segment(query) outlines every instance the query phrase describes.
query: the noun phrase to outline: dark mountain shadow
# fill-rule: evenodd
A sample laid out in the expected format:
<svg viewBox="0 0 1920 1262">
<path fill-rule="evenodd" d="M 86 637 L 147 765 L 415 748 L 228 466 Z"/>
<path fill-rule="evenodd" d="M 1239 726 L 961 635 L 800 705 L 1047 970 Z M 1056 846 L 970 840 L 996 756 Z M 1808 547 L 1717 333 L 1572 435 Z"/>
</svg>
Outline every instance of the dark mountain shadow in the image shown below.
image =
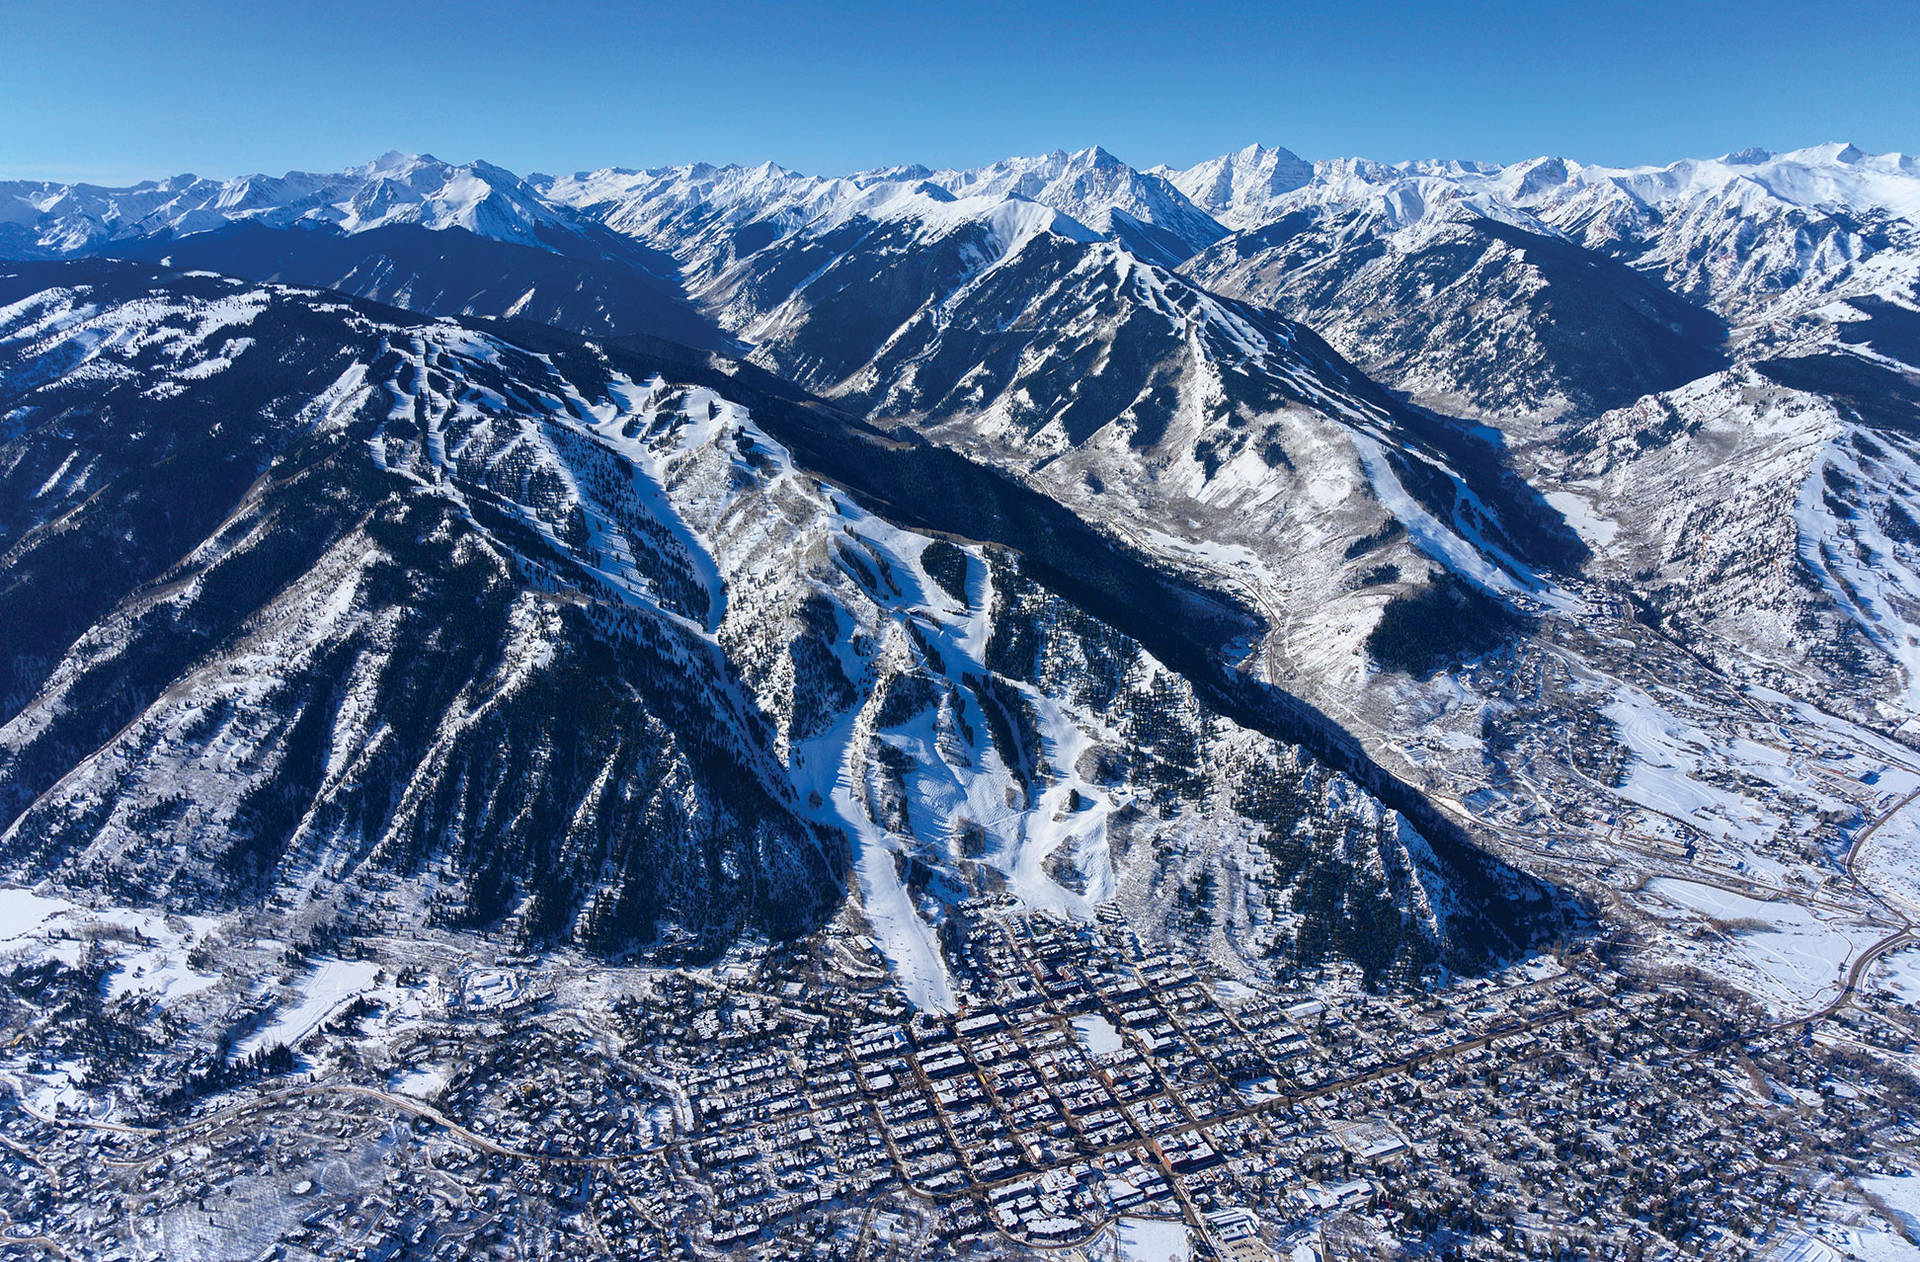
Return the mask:
<svg viewBox="0 0 1920 1262">
<path fill-rule="evenodd" d="M 494 240 L 460 228 L 430 229 L 414 225 L 390 225 L 350 235 L 328 224 L 277 228 L 245 220 L 212 231 L 176 237 L 168 233 L 109 248 L 106 256 L 158 263 L 184 270 L 207 270 L 250 280 L 330 289 L 432 315 L 513 316 L 593 335 L 649 334 L 704 348 L 730 345 L 728 338 L 682 293 L 673 261 L 658 251 L 602 229 L 583 234 L 545 233 L 552 250 Z"/>
</svg>

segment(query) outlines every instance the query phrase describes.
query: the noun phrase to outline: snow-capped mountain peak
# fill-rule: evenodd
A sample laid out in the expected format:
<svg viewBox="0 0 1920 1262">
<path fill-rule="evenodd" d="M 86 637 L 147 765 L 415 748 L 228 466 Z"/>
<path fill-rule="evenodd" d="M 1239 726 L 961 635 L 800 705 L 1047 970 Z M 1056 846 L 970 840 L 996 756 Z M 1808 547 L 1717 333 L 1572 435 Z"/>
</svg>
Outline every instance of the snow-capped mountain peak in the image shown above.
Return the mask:
<svg viewBox="0 0 1920 1262">
<path fill-rule="evenodd" d="M 1175 265 L 1224 235 L 1225 229 L 1164 176 L 1135 169 L 1098 145 L 1070 153 L 1059 149 L 1038 157 L 1007 159 L 979 169 L 936 171 L 927 179 L 959 196 L 1019 196 L 1049 205 L 1154 263 Z"/>
<path fill-rule="evenodd" d="M 369 178 L 393 176 L 404 176 L 424 164 L 440 165 L 439 159 L 427 154 L 411 154 L 398 150 L 389 150 L 377 158 L 356 167 L 347 167 L 346 174 Z"/>
<path fill-rule="evenodd" d="M 1235 152 L 1209 160 L 1180 172 L 1162 168 L 1161 173 L 1192 201 L 1227 226 L 1235 228 L 1251 227 L 1263 221 L 1272 200 L 1303 187 L 1313 179 L 1315 167 L 1289 150 L 1255 143 Z"/>
</svg>

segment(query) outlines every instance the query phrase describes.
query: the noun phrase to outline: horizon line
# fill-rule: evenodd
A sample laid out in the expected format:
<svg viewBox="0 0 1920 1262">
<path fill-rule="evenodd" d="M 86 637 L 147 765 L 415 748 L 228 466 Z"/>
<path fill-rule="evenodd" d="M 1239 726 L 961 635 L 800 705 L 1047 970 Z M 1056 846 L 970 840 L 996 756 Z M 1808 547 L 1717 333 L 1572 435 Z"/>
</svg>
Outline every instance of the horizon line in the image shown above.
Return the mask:
<svg viewBox="0 0 1920 1262">
<path fill-rule="evenodd" d="M 1351 153 L 1309 158 L 1285 146 L 1259 141 L 1222 151 L 1182 169 L 1162 163 L 1138 166 L 1099 142 L 1071 149 L 1060 146 L 1042 152 L 1009 154 L 994 161 L 973 166 L 932 166 L 923 162 L 882 164 L 829 174 L 791 166 L 771 158 L 758 161 L 696 159 L 645 166 L 605 165 L 556 174 L 536 168 L 520 171 L 478 156 L 458 161 L 445 160 L 424 149 L 416 152 L 392 148 L 374 157 L 332 168 L 292 167 L 280 172 L 253 170 L 227 175 L 211 175 L 189 170 L 137 177 L 119 168 L 42 166 L 31 163 L 0 163 L 0 183 L 33 183 L 121 190 L 182 180 L 225 182 L 258 177 L 278 179 L 296 175 L 336 175 L 396 158 L 411 161 L 430 161 L 459 169 L 488 164 L 524 180 L 573 178 L 604 173 L 638 173 L 681 169 L 698 166 L 745 170 L 769 166 L 797 175 L 826 179 L 845 179 L 916 166 L 935 174 L 984 170 L 998 163 L 1061 155 L 1070 157 L 1099 150 L 1141 173 L 1186 170 L 1255 149 L 1289 154 L 1297 160 L 1312 163 L 1352 161 L 1399 169 L 1425 163 L 1501 170 L 1547 160 L 1567 161 L 1591 169 L 1622 172 L 1661 170 L 1685 162 L 1719 162 L 1750 155 L 1758 162 L 1829 148 L 1843 152 L 1853 148 L 1865 159 L 1909 157 L 1905 150 L 1868 151 L 1846 140 L 1827 140 L 1783 150 L 1751 145 L 1712 155 L 1685 155 L 1665 161 L 1623 165 L 1590 163 L 1563 153 L 1540 153 L 1506 162 L 1460 157 L 1425 156 L 1395 160 L 1375 159 Z"/>
</svg>

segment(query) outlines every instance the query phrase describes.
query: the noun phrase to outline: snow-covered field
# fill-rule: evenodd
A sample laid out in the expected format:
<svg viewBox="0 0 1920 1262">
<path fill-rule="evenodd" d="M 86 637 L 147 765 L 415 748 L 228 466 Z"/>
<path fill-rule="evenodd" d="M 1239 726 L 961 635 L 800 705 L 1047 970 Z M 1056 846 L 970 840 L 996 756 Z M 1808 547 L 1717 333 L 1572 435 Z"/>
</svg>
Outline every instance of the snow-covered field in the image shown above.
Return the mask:
<svg viewBox="0 0 1920 1262">
<path fill-rule="evenodd" d="M 40 895 L 21 888 L 0 889 L 0 958 L 57 958 L 70 965 L 78 962 L 90 944 L 97 943 L 110 954 L 114 965 L 105 978 L 106 997 L 115 1000 L 134 993 L 150 994 L 166 1003 L 212 986 L 215 976 L 193 970 L 187 963 L 188 948 L 218 925 L 216 919 L 116 908 L 92 909 L 59 897 Z"/>
<path fill-rule="evenodd" d="M 1089 1054 L 1096 1057 L 1122 1051 L 1125 1045 L 1120 1033 L 1109 1020 L 1097 1014 L 1086 1014 L 1073 1019 L 1073 1027 Z"/>
<path fill-rule="evenodd" d="M 1848 964 L 1859 951 L 1886 936 L 1885 929 L 1822 918 L 1806 907 L 1784 901 L 1764 902 L 1707 884 L 1672 878 L 1659 878 L 1647 883 L 1646 892 L 1666 903 L 1677 928 L 1687 931 L 1674 946 L 1676 956 L 1753 994 L 1783 1015 L 1802 1015 L 1833 999 L 1840 991 Z"/>
<path fill-rule="evenodd" d="M 1619 523 L 1598 513 L 1589 499 L 1575 492 L 1561 490 L 1546 493 L 1543 498 L 1565 518 L 1568 524 L 1589 546 L 1602 547 L 1612 542 L 1619 532 Z"/>
<path fill-rule="evenodd" d="M 1707 767 L 1738 765 L 1744 772 L 1783 784 L 1793 783 L 1786 753 L 1746 740 L 1713 734 L 1677 715 L 1640 690 L 1622 684 L 1603 712 L 1617 724 L 1621 739 L 1633 753 L 1626 781 L 1618 790 L 1620 797 L 1663 815 L 1674 816 L 1722 841 L 1749 846 L 1763 845 L 1779 831 L 1782 821 L 1753 797 L 1711 783 L 1701 774 Z"/>
<path fill-rule="evenodd" d="M 1860 848 L 1856 860 L 1856 872 L 1868 885 L 1911 917 L 1920 917 L 1920 799 L 1895 810 L 1884 819 Z"/>
<path fill-rule="evenodd" d="M 1891 992 L 1898 1002 L 1912 1008 L 1920 1009 L 1920 945 L 1910 945 L 1901 950 L 1891 952 L 1876 961 L 1863 985 L 1883 988 Z"/>
<path fill-rule="evenodd" d="M 75 906 L 64 900 L 38 895 L 29 890 L 18 888 L 0 889 L 0 943 L 12 943 L 31 934 L 48 919 Z"/>
<path fill-rule="evenodd" d="M 297 1000 L 280 1005 L 273 1020 L 244 1039 L 237 1050 L 243 1055 L 279 1044 L 293 1047 L 322 1023 L 357 997 L 373 988 L 379 966 L 367 961 L 321 959 L 297 985 Z"/>
<path fill-rule="evenodd" d="M 1115 1231 L 1121 1257 L 1128 1262 L 1186 1262 L 1191 1256 L 1187 1226 L 1181 1222 L 1139 1218 L 1122 1218 L 1117 1223 Z"/>
<path fill-rule="evenodd" d="M 1920 1239 L 1920 1174 L 1909 1171 L 1898 1175 L 1880 1175 L 1863 1177 L 1857 1180 L 1866 1192 L 1877 1199 L 1899 1223 L 1907 1238 L 1903 1239 L 1890 1229 L 1876 1232 L 1861 1228 L 1849 1232 L 1858 1254 L 1867 1259 L 1891 1258 L 1908 1259 L 1920 1258 L 1920 1246 L 1912 1242 Z"/>
<path fill-rule="evenodd" d="M 73 901 L 16 887 L 0 889 L 0 968 L 56 960 L 69 967 L 79 966 L 97 951 L 104 955 L 103 997 L 112 1002 L 136 995 L 150 995 L 166 1008 L 197 997 L 222 981 L 219 975 L 199 971 L 190 964 L 193 948 L 217 931 L 219 922 L 211 918 L 168 914 L 124 908 L 90 908 Z M 115 1110 L 112 1097 L 100 1095 L 96 1084 L 86 1084 L 78 1065 L 51 1062 L 21 1079 L 30 1082 L 24 1092 L 29 1104 L 42 1112 L 63 1111 L 106 1119 Z"/>
<path fill-rule="evenodd" d="M 428 1066 L 411 1068 L 399 1071 L 392 1075 L 388 1083 L 388 1090 L 422 1099 L 430 1099 L 446 1088 L 451 1080 L 449 1067 L 440 1063 Z"/>
</svg>

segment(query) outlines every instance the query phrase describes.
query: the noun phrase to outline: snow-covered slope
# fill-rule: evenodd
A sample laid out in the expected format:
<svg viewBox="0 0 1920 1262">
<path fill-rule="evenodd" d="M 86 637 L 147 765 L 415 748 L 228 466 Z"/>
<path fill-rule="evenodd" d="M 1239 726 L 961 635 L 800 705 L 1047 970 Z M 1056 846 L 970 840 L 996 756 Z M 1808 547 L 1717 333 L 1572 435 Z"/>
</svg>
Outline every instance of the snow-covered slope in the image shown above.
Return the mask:
<svg viewBox="0 0 1920 1262">
<path fill-rule="evenodd" d="M 203 234 L 299 225 L 349 237 L 403 227 L 460 232 L 561 257 L 569 264 L 529 276 L 524 263 L 479 286 L 458 281 L 464 259 L 417 264 L 418 243 L 343 258 L 337 243 L 200 245 L 194 265 L 329 286 L 432 311 L 524 315 L 602 333 L 653 332 L 700 341 L 683 312 L 666 312 L 678 281 L 651 256 L 621 256 L 637 242 L 670 252 L 696 288 L 799 231 L 816 241 L 845 224 L 926 215 L 930 200 L 1020 217 L 1034 203 L 1057 212 L 1052 231 L 1103 236 L 1146 262 L 1189 268 L 1203 283 L 1302 319 L 1362 366 L 1426 402 L 1491 416 L 1591 414 L 1713 369 L 1720 334 L 1686 309 L 1701 304 L 1732 324 L 1735 343 L 1838 298 L 1906 293 L 1920 276 L 1920 164 L 1835 143 L 1778 155 L 1755 151 L 1658 167 L 1607 168 L 1547 157 L 1518 163 L 1315 161 L 1256 145 L 1182 171 L 1134 169 L 1100 148 L 1008 160 L 972 170 L 885 169 L 841 177 L 807 176 L 778 167 L 692 166 L 521 179 L 496 167 L 393 154 L 344 172 L 212 181 L 183 177 L 120 190 L 21 182 L 0 186 L 0 252 L 22 257 L 110 251 L 152 258 L 186 256 L 173 244 Z M 651 306 L 596 292 L 596 269 L 660 291 Z M 1447 309 L 1445 336 L 1429 335 L 1431 299 Z M 293 256 L 330 251 L 325 270 Z"/>
<path fill-rule="evenodd" d="M 1206 210 L 1225 228 L 1239 230 L 1261 227 L 1287 212 L 1273 213 L 1283 197 L 1310 184 L 1316 177 L 1316 164 L 1303 160 L 1287 149 L 1254 144 L 1181 171 L 1155 167 L 1154 172 L 1172 184 L 1195 205 Z"/>
<path fill-rule="evenodd" d="M 9 424 L 4 446 L 4 727 L 0 727 L 0 811 L 9 868 L 187 905 L 305 896 L 351 878 L 365 888 L 401 878 L 429 915 L 616 950 L 636 945 L 668 955 L 712 952 L 740 931 L 787 932 L 818 922 L 839 900 L 843 845 L 796 813 L 708 631 L 716 598 L 704 560 L 651 508 L 658 491 L 571 431 L 603 401 L 544 359 L 461 328 L 303 293 L 89 262 L 8 274 L 0 312 L 0 387 Z"/>
<path fill-rule="evenodd" d="M 1776 155 L 1755 151 L 1653 167 L 1609 168 L 1546 157 L 1508 165 L 1437 161 L 1385 164 L 1347 158 L 1305 162 L 1286 150 L 1252 146 L 1182 171 L 1134 169 L 1099 147 L 1002 161 L 972 170 L 885 169 L 841 177 L 806 176 L 769 164 L 751 168 L 695 165 L 642 171 L 605 170 L 563 178 L 521 177 L 481 161 L 462 165 L 395 153 L 346 171 L 212 180 L 183 176 L 119 189 L 25 181 L 0 184 L 0 249 L 17 258 L 89 253 L 160 235 L 182 237 L 236 223 L 323 226 L 354 234 L 397 225 L 462 229 L 489 239 L 563 252 L 593 223 L 601 222 L 632 238 L 682 245 L 706 229 L 755 227 L 736 247 L 745 254 L 812 219 L 846 219 L 864 198 L 932 190 L 962 199 L 1025 200 L 1047 205 L 1150 262 L 1175 265 L 1229 232 L 1256 232 L 1302 212 L 1323 215 L 1362 211 L 1385 231 L 1400 231 L 1432 216 L 1485 218 L 1558 235 L 1653 272 L 1679 293 L 1740 321 L 1804 308 L 1817 296 L 1912 277 L 1911 269 L 1871 261 L 1889 250 L 1909 250 L 1920 205 L 1920 159 L 1831 144 Z"/>
<path fill-rule="evenodd" d="M 836 912 L 844 890 L 917 1002 L 946 1005 L 938 923 L 968 895 L 999 891 L 1076 916 L 1116 901 L 1147 936 L 1198 940 L 1245 972 L 1335 952 L 1382 976 L 1511 948 L 1544 906 L 1541 888 L 1492 862 L 1281 696 L 1231 683 L 1205 639 L 1207 596 L 1148 568 L 988 470 L 867 430 L 741 370 L 550 334 L 511 336 L 302 291 L 90 261 L 0 270 L 0 400 L 11 426 L 0 449 L 0 643 L 7 645 L 0 750 L 0 851 L 11 877 L 97 884 L 129 899 L 223 906 L 350 887 L 448 921 L 505 927 L 526 940 L 673 956 L 710 954 L 739 932 L 792 933 Z M 967 526 L 980 544 L 898 525 L 823 480 L 796 452 L 846 485 L 912 501 L 914 520 Z M 945 505 L 912 491 L 928 463 L 984 491 Z"/>
<path fill-rule="evenodd" d="M 1742 364 L 1602 416 L 1565 440 L 1564 490 L 1556 493 L 1596 550 L 1595 569 L 1635 593 L 1655 615 L 1741 674 L 1771 673 L 1770 683 L 1884 727 L 1912 729 L 1920 701 L 1920 491 L 1915 442 L 1920 433 L 1920 373 L 1869 349 L 1876 322 L 1904 308 L 1849 308 L 1867 355 L 1837 338 L 1800 346 L 1794 355 Z"/>
<path fill-rule="evenodd" d="M 217 181 L 183 177 L 121 189 L 26 183 L 0 184 L 0 257 L 35 258 L 106 254 L 259 280 L 322 287 L 434 314 L 510 316 L 598 334 L 652 333 L 697 345 L 715 345 L 713 325 L 686 301 L 673 262 L 543 196 L 527 181 L 482 161 L 456 167 L 430 157 L 393 154 L 336 174 L 291 173 Z"/>
<path fill-rule="evenodd" d="M 1503 173 L 1500 184 L 1516 205 L 1524 206 L 1573 239 L 1658 275 L 1675 292 L 1720 312 L 1737 326 L 1798 315 L 1829 299 L 1910 284 L 1917 274 L 1912 257 L 1920 242 L 1920 159 L 1900 154 L 1870 155 L 1845 144 L 1829 144 L 1776 155 L 1753 149 L 1715 160 L 1684 161 L 1657 168 L 1612 169 L 1543 162 Z"/>
<path fill-rule="evenodd" d="M 1596 555 L 1594 568 L 1717 659 L 1886 727 L 1903 725 L 1914 712 L 1914 591 L 1902 526 L 1913 506 L 1902 453 L 1920 423 L 1920 161 L 1829 144 L 1779 155 L 1755 151 L 1658 167 L 1606 168 L 1547 158 L 1509 165 L 1316 163 L 1308 170 L 1256 149 L 1173 175 L 1175 184 L 1238 231 L 1190 261 L 1186 270 L 1213 289 L 1277 308 L 1317 329 L 1379 379 L 1438 409 L 1484 419 L 1510 436 L 1524 472 L 1579 526 Z"/>
<path fill-rule="evenodd" d="M 1360 361 L 1369 373 L 1441 411 L 1490 419 L 1508 434 L 1525 438 L 1562 415 L 1587 416 L 1718 370 L 1724 363 L 1725 323 L 1618 260 L 1573 244 L 1540 224 L 1522 228 L 1457 200 L 1398 227 L 1381 206 L 1302 210 L 1260 230 L 1234 234 L 1190 261 L 1185 270 L 1214 291 L 1269 305 L 1307 324 Z"/>
<path fill-rule="evenodd" d="M 1256 229 L 1309 206 L 1353 206 L 1373 198 L 1401 226 L 1460 200 L 1561 225 L 1610 223 L 1612 239 L 1625 238 L 1627 223 L 1656 226 L 1714 199 L 1759 195 L 1785 206 L 1875 218 L 1920 219 L 1920 158 L 1896 153 L 1873 155 L 1841 142 L 1776 154 L 1754 148 L 1713 159 L 1685 159 L 1662 166 L 1608 167 L 1545 156 L 1508 164 L 1426 160 L 1388 164 L 1344 157 L 1304 163 L 1285 150 L 1254 146 L 1165 176 L 1197 205 L 1234 230 Z"/>
<path fill-rule="evenodd" d="M 1475 213 L 1502 216 L 1502 199 L 1493 193 L 1487 182 L 1503 168 L 1460 162 L 1418 162 L 1391 165 L 1357 158 L 1337 158 L 1306 162 L 1287 150 L 1254 145 L 1181 171 L 1165 171 L 1166 178 L 1201 208 L 1235 231 L 1257 230 L 1305 209 L 1371 209 L 1392 228 L 1404 227 L 1437 210 L 1462 202 Z"/>
<path fill-rule="evenodd" d="M 569 280 L 613 273 L 620 241 L 671 282 L 767 368 L 891 423 L 906 422 L 1023 475 L 1121 529 L 1157 529 L 1186 563 L 1203 563 L 1217 514 L 1264 537 L 1259 574 L 1233 577 L 1260 590 L 1270 572 L 1314 573 L 1336 592 L 1287 643 L 1318 645 L 1307 657 L 1346 675 L 1366 665 L 1363 642 L 1387 602 L 1471 556 L 1465 577 L 1485 588 L 1536 589 L 1528 567 L 1566 557 L 1548 509 L 1501 471 L 1501 454 L 1474 432 L 1402 413 L 1316 340 L 1250 306 L 1222 302 L 1152 260 L 1180 261 L 1225 231 L 1160 175 L 1139 173 L 1100 149 L 958 171 L 888 170 L 841 178 L 806 177 L 775 166 L 613 171 L 513 183 L 573 227 L 547 274 L 530 278 L 522 259 L 476 286 L 472 269 L 425 241 L 473 235 L 409 225 L 309 236 L 251 220 L 188 236 L 165 235 L 116 249 L 209 270 L 322 284 L 435 312 L 519 315 L 596 332 L 640 331 L 697 341 L 645 307 Z M 1283 429 L 1317 431 L 1300 479 L 1319 488 L 1311 498 L 1254 491 L 1267 507 L 1244 524 L 1237 509 L 1248 481 L 1292 458 Z M 1110 483 L 1140 511 L 1101 513 L 1092 488 Z M 1153 501 L 1173 487 L 1219 504 L 1175 509 Z M 1410 528 L 1385 502 L 1418 503 L 1431 530 Z M 374 255 L 361 243 L 402 230 L 416 235 Z M 432 164 L 387 162 L 424 185 Z M 1362 566 L 1361 539 L 1395 539 Z M 1288 407 L 1307 419 L 1274 425 Z M 1314 519 L 1278 528 L 1272 516 Z"/>
</svg>

